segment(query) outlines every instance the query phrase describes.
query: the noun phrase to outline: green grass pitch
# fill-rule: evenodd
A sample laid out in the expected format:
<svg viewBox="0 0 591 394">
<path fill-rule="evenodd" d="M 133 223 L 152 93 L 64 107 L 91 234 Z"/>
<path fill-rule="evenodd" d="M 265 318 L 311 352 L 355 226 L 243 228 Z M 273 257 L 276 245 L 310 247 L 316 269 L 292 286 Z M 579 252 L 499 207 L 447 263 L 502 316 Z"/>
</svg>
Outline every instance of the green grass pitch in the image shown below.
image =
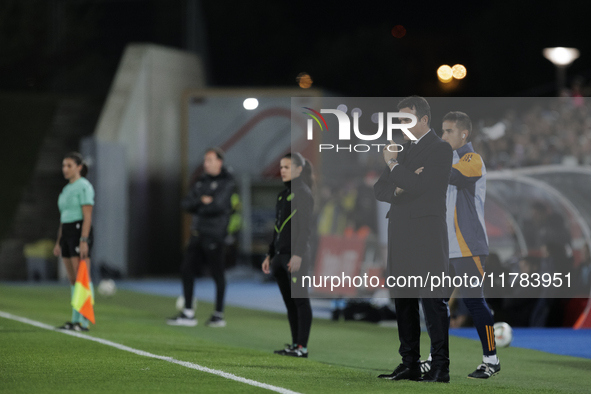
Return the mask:
<svg viewBox="0 0 591 394">
<path fill-rule="evenodd" d="M 200 324 L 195 328 L 166 326 L 165 319 L 175 313 L 173 298 L 119 291 L 113 298 L 97 297 L 95 308 L 97 326 L 91 326 L 90 335 L 137 349 L 223 371 L 242 377 L 303 393 L 393 393 L 572 393 L 591 393 L 591 360 L 555 355 L 532 350 L 509 348 L 499 350 L 502 368 L 499 375 L 485 381 L 472 380 L 466 377 L 481 361 L 480 342 L 450 337 L 451 369 L 451 384 L 429 384 L 403 381 L 394 382 L 377 379 L 378 374 L 391 371 L 399 362 L 397 332 L 393 329 L 366 323 L 314 320 L 309 347 L 310 359 L 296 359 L 275 355 L 271 353 L 290 340 L 286 315 L 229 307 L 226 311 L 227 328 L 209 328 L 203 325 L 211 313 L 212 305 L 200 302 L 197 314 Z M 0 317 L 0 392 L 13 393 L 148 393 L 271 392 L 264 389 L 160 360 L 144 357 L 98 343 L 47 330 Z M 0 285 L 0 311 L 56 326 L 70 319 L 69 300 L 70 289 L 66 286 L 22 286 Z M 421 349 L 428 349 L 428 337 L 424 332 Z"/>
</svg>

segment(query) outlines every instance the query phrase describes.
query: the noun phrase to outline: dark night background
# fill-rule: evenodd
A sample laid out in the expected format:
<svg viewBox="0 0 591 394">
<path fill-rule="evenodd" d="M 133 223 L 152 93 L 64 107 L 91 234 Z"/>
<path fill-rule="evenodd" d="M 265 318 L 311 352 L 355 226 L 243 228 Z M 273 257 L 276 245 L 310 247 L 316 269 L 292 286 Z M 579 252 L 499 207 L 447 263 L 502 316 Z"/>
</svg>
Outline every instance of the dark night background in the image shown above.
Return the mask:
<svg viewBox="0 0 591 394">
<path fill-rule="evenodd" d="M 198 3 L 203 23 L 199 23 L 198 29 L 205 39 L 199 47 L 207 62 L 209 84 L 215 86 L 295 86 L 295 76 L 302 71 L 311 73 L 316 86 L 348 96 L 402 96 L 407 94 L 473 96 L 511 96 L 554 95 L 555 67 L 540 54 L 544 47 L 558 46 L 577 47 L 582 55 L 568 68 L 568 76 L 582 75 L 587 80 L 591 75 L 590 34 L 591 2 L 566 0 L 561 2 L 519 1 L 404 1 L 338 2 L 328 1 L 311 3 L 263 0 L 241 1 L 205 0 Z M 182 48 L 187 48 L 186 0 L 1 0 L 0 5 L 0 44 L 3 50 L 0 60 L 0 91 L 35 91 L 105 97 L 126 44 L 132 42 L 147 42 Z M 462 63 L 467 67 L 468 75 L 455 89 L 445 90 L 435 76 L 438 65 Z M 408 31 L 403 38 L 392 37 L 391 28 L 399 23 Z"/>
<path fill-rule="evenodd" d="M 23 243 L 54 237 L 58 214 L 54 203 L 64 182 L 58 163 L 66 152 L 80 149 L 81 138 L 92 135 L 124 50 L 129 43 L 150 43 L 193 51 L 200 54 L 206 67 L 207 85 L 214 87 L 297 87 L 296 76 L 304 71 L 314 79 L 314 87 L 327 90 L 326 95 L 399 97 L 415 94 L 426 96 L 556 96 L 556 67 L 542 56 L 542 48 L 556 46 L 577 47 L 582 55 L 567 70 L 568 79 L 581 76 L 586 87 L 591 79 L 591 50 L 589 40 L 591 2 L 567 0 L 556 3 L 533 1 L 417 1 L 321 2 L 309 3 L 272 0 L 0 0 L 0 131 L 3 137 L 0 153 L 0 278 L 21 278 L 24 274 Z M 467 67 L 467 78 L 446 85 L 437 80 L 436 69 L 443 64 L 453 65 L 459 63 Z M 130 269 L 132 275 L 163 270 L 176 271 L 176 267 L 163 267 L 155 257 L 152 263 Z M 398 39 L 392 35 L 392 27 L 403 25 L 407 34 Z M 175 249 L 170 261 L 180 261 L 180 249 L 174 244 L 162 253 Z M 16 273 L 6 271 L 9 265 L 10 261 Z"/>
</svg>

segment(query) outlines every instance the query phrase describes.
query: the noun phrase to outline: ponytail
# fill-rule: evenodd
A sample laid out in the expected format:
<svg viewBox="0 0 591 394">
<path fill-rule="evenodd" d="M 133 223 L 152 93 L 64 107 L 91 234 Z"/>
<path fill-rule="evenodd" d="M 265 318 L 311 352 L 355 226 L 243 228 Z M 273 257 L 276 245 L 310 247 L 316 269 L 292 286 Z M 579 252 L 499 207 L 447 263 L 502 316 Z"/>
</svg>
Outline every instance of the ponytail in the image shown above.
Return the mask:
<svg viewBox="0 0 591 394">
<path fill-rule="evenodd" d="M 84 177 L 88 174 L 88 167 L 87 163 L 83 160 L 83 156 L 80 153 L 76 152 L 70 152 L 64 156 L 64 159 L 70 159 L 74 161 L 78 166 L 82 166 L 80 173 L 81 176 Z"/>
<path fill-rule="evenodd" d="M 302 167 L 302 171 L 300 177 L 305 184 L 311 189 L 313 188 L 314 184 L 313 167 L 310 161 L 302 156 L 299 152 L 295 152 L 293 153 L 289 153 L 284 156 L 284 158 L 288 158 L 292 161 L 292 165 L 294 165 Z"/>
<path fill-rule="evenodd" d="M 300 176 L 302 177 L 302 181 L 307 184 L 310 189 L 313 189 L 314 183 L 313 168 L 311 162 L 307 159 L 304 158 L 305 162 L 305 164 L 303 167 L 302 172 Z"/>
</svg>

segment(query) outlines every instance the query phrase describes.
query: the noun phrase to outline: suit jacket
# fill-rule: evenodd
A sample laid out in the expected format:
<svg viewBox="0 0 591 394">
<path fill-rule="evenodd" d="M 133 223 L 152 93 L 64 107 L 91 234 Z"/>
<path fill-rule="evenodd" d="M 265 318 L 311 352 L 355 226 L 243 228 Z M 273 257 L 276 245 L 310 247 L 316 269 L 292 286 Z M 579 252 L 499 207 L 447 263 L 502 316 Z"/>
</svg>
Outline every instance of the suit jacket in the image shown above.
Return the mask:
<svg viewBox="0 0 591 394">
<path fill-rule="evenodd" d="M 446 220 L 446 193 L 452 165 L 453 153 L 451 146 L 436 135 L 431 129 L 409 152 L 410 140 L 398 156 L 399 164 L 391 171 L 387 166 L 374 187 L 374 192 L 377 199 L 391 204 L 387 217 L 389 222 L 388 229 L 388 274 L 396 276 L 421 275 L 425 281 L 428 272 L 432 275 L 448 274 L 449 247 Z M 428 297 L 436 297 L 444 294 L 431 294 L 430 283 L 419 294 Z M 402 188 L 405 192 L 395 195 L 396 186 Z M 420 175 L 415 174 L 415 170 L 421 167 L 425 167 Z"/>
</svg>

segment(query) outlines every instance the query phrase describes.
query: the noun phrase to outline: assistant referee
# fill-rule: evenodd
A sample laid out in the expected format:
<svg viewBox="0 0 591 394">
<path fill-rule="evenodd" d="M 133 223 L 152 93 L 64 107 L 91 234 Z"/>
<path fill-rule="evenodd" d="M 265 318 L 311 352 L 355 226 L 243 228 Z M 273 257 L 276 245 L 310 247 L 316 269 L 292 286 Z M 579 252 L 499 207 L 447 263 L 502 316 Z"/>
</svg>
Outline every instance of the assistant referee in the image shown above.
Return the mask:
<svg viewBox="0 0 591 394">
<path fill-rule="evenodd" d="M 71 286 L 71 291 L 73 296 L 80 258 L 85 260 L 90 271 L 90 252 L 92 245 L 92 214 L 94 203 L 94 190 L 92 185 L 85 177 L 88 171 L 88 167 L 84 161 L 82 155 L 76 152 L 71 152 L 64 157 L 62 164 L 62 170 L 64 177 L 70 182 L 63 188 L 58 200 L 58 205 L 60 212 L 60 223 L 57 240 L 54 249 L 54 255 L 62 257 Z M 71 321 L 58 328 L 79 331 L 88 331 L 89 321 L 73 308 Z M 90 287 L 94 299 L 94 290 L 91 282 Z"/>
</svg>

